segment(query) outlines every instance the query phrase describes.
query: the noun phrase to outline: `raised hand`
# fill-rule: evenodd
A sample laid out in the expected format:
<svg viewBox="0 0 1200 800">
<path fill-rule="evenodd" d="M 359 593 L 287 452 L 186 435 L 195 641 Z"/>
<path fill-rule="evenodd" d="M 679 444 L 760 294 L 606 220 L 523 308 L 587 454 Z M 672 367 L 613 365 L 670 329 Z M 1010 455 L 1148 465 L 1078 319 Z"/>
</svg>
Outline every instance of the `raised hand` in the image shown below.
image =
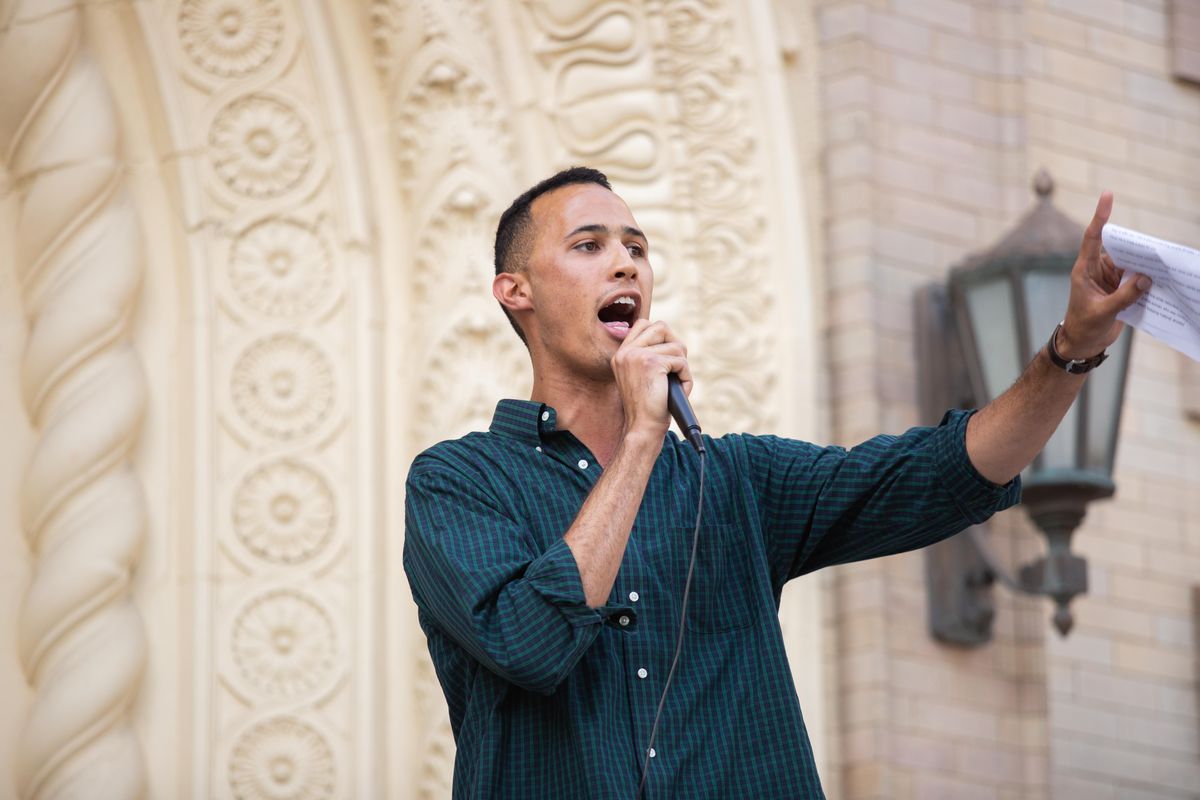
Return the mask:
<svg viewBox="0 0 1200 800">
<path fill-rule="evenodd" d="M 1122 274 L 1102 247 L 1102 229 L 1109 219 L 1113 205 L 1113 193 L 1106 191 L 1100 195 L 1094 216 L 1085 232 L 1079 254 L 1072 269 L 1070 295 L 1063 327 L 1059 332 L 1055 348 L 1065 358 L 1082 359 L 1097 355 L 1113 343 L 1121 333 L 1124 324 L 1116 320 L 1117 314 L 1134 303 L 1151 286 L 1148 276 L 1136 276 L 1122 284 Z"/>
</svg>

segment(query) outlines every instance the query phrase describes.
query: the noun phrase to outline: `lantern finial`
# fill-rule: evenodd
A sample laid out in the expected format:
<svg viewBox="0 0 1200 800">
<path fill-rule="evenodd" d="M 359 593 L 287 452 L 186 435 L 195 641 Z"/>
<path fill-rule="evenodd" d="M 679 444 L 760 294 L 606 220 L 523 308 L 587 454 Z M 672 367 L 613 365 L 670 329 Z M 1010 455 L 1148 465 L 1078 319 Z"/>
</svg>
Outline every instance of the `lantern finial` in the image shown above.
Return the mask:
<svg viewBox="0 0 1200 800">
<path fill-rule="evenodd" d="M 1034 176 L 1033 187 L 1035 192 L 1040 198 L 1047 199 L 1052 196 L 1055 187 L 1053 178 L 1045 167 L 1041 167 Z"/>
</svg>

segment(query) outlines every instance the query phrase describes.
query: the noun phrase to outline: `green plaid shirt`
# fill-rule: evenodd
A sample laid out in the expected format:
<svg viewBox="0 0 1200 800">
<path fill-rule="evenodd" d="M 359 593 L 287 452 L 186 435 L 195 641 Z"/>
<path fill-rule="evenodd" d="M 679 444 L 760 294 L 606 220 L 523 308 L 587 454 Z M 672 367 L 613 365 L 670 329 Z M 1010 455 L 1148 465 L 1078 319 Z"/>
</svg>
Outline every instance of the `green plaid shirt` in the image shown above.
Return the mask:
<svg viewBox="0 0 1200 800">
<path fill-rule="evenodd" d="M 448 708 L 457 745 L 454 798 L 634 798 L 659 696 L 673 653 L 697 499 L 699 457 L 687 443 L 668 434 L 653 470 L 608 602 L 598 610 L 587 606 L 576 562 L 563 537 L 602 471 L 590 452 L 568 431 L 557 429 L 554 409 L 531 401 L 500 401 L 489 431 L 438 444 L 416 458 L 408 475 L 404 564 Z M 734 435 L 709 440 L 704 512 L 683 651 L 657 734 L 645 795 L 649 798 L 818 798 L 823 796 L 787 661 L 777 613 L 781 590 L 789 579 L 825 566 L 907 551 L 938 541 L 1019 501 L 1019 481 L 1000 488 L 974 470 L 965 452 L 966 412 L 950 412 L 937 428 L 916 428 L 900 436 L 879 436 L 849 450 L 768 436 Z"/>
</svg>

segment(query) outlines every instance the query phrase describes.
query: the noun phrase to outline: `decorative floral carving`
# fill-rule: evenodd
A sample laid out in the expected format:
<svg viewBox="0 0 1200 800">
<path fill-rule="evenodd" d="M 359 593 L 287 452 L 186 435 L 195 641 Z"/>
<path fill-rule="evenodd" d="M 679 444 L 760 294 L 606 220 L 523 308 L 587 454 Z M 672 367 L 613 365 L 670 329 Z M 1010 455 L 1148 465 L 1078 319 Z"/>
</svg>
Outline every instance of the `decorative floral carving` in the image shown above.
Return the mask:
<svg viewBox="0 0 1200 800">
<path fill-rule="evenodd" d="M 246 604 L 234 621 L 231 644 L 233 658 L 243 679 L 265 697 L 294 697 L 311 690 L 323 683 L 334 668 L 337 647 L 334 626 L 328 614 L 316 601 L 301 593 L 290 589 L 279 589 L 257 597 Z"/>
<path fill-rule="evenodd" d="M 404 14 L 394 0 L 372 0 L 368 12 L 375 67 L 383 77 L 387 78 L 395 67 L 402 48 L 400 40 L 404 33 Z"/>
<path fill-rule="evenodd" d="M 406 2 L 399 0 L 370 0 L 369 17 L 375 67 L 388 83 L 412 63 L 414 53 L 424 44 L 456 39 L 454 50 L 469 52 L 475 57 L 499 51 L 495 39 L 495 27 L 487 17 L 487 0 L 421 0 Z"/>
<path fill-rule="evenodd" d="M 698 344 L 713 367 L 713 377 L 706 385 L 705 401 L 720 429 L 759 429 L 770 426 L 770 352 L 764 333 L 769 327 L 762 318 L 772 312 L 772 296 L 763 289 L 763 214 L 755 159 L 756 141 L 746 130 L 747 102 L 743 85 L 745 60 L 736 47 L 728 4 L 714 0 L 651 0 L 646 11 L 662 18 L 666 25 L 651 27 L 664 35 L 654 46 L 658 84 L 677 101 L 666 105 L 677 109 L 675 144 L 683 158 L 674 170 L 678 176 L 677 190 L 700 238 L 687 257 L 697 263 L 704 278 L 698 297 L 707 314 Z"/>
<path fill-rule="evenodd" d="M 235 243 L 229 266 L 231 283 L 239 298 L 248 306 L 270 316 L 296 316 L 313 312 L 329 299 L 334 280 L 334 274 L 330 249 L 323 239 L 309 228 L 296 222 L 281 220 L 267 220 L 245 231 Z"/>
<path fill-rule="evenodd" d="M 637 7 L 621 4 L 573 5 L 538 2 L 530 4 L 531 16 L 540 33 L 536 47 L 545 65 L 544 85 L 551 94 L 550 119 L 559 140 L 575 158 L 605 171 L 611 178 L 624 182 L 649 183 L 661 177 L 665 165 L 664 124 L 665 108 L 661 94 L 655 90 L 654 58 L 659 55 L 650 47 L 650 24 L 637 17 Z"/>
<path fill-rule="evenodd" d="M 278 334 L 251 344 L 234 366 L 231 387 L 234 404 L 240 416 L 251 426 L 262 433 L 279 438 L 287 438 L 309 433 L 328 413 L 333 404 L 334 382 L 332 364 L 316 345 L 303 338 L 287 334 Z"/>
<path fill-rule="evenodd" d="M 240 194 L 254 198 L 268 198 L 277 196 L 295 187 L 313 167 L 314 144 L 307 126 L 294 110 L 280 100 L 260 95 L 253 95 L 237 99 L 218 114 L 211 128 L 209 137 L 216 173 L 226 185 Z"/>
<path fill-rule="evenodd" d="M 334 530 L 335 506 L 333 494 L 325 480 L 312 469 L 291 461 L 278 461 L 261 467 L 247 477 L 237 491 L 233 506 L 234 529 L 239 539 L 248 550 L 261 559 L 278 564 L 296 564 L 311 558 L 328 544 Z"/>
<path fill-rule="evenodd" d="M 531 377 L 528 356 L 501 313 L 485 307 L 470 308 L 439 338 L 425 367 L 421 393 L 420 418 L 425 422 L 418 434 L 429 439 L 417 442 L 417 446 L 426 446 L 436 440 L 487 428 L 498 396 L 511 397 L 527 396 Z M 451 397 L 438 387 L 457 386 Z"/>
<path fill-rule="evenodd" d="M 400 103 L 393 127 L 397 137 L 397 150 L 402 179 L 406 188 L 438 176 L 438 166 L 478 161 L 485 163 L 511 163 L 515 161 L 514 150 L 504 121 L 498 111 L 494 92 L 480 76 L 460 63 L 444 58 L 430 63 Z"/>
<path fill-rule="evenodd" d="M 480 189 L 470 184 L 462 184 L 448 192 L 420 230 L 414 271 L 416 310 L 427 321 L 436 314 L 426 314 L 437 306 L 437 297 L 459 297 L 472 293 L 481 294 L 485 285 L 484 279 L 491 267 L 488 256 L 493 218 L 488 214 L 489 200 Z"/>
<path fill-rule="evenodd" d="M 283 36 L 283 19 L 277 0 L 185 0 L 181 5 L 178 20 L 179 36 L 185 50 L 194 63 L 209 72 L 222 77 L 244 77 L 268 62 L 278 49 Z"/>
<path fill-rule="evenodd" d="M 332 750 L 323 736 L 308 724 L 290 717 L 276 717 L 258 724 L 246 731 L 235 744 L 230 757 L 229 780 L 234 796 L 240 800 L 320 800 L 334 796 L 336 785 L 335 765 Z"/>
</svg>

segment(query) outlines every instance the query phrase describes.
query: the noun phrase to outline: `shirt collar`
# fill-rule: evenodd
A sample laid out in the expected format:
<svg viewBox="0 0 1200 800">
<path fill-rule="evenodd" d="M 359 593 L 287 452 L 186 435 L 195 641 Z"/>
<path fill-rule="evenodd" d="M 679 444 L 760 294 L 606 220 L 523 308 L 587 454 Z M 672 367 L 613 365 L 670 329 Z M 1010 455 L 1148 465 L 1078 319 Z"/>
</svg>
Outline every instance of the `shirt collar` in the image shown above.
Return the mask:
<svg viewBox="0 0 1200 800">
<path fill-rule="evenodd" d="M 524 400 L 505 399 L 498 402 L 489 430 L 493 433 L 537 444 L 541 442 L 541 436 L 556 432 L 556 413 L 553 408 L 543 403 Z"/>
</svg>

